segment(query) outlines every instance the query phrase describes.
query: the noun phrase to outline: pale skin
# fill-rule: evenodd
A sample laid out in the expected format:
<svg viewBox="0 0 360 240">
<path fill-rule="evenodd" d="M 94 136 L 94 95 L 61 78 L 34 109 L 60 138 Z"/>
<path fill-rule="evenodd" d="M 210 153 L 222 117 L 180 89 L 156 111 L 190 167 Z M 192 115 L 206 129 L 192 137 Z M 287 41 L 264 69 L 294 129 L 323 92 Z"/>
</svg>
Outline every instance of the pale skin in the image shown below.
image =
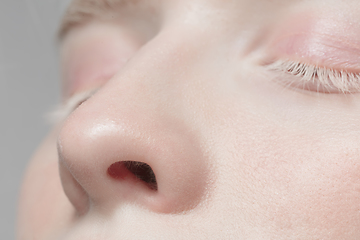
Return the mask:
<svg viewBox="0 0 360 240">
<path fill-rule="evenodd" d="M 142 0 L 116 5 L 63 30 L 60 47 L 63 77 L 63 93 L 64 101 L 81 92 L 96 89 L 91 97 L 87 98 L 53 129 L 33 157 L 24 180 L 19 207 L 18 239 L 58 240 L 103 239 L 291 239 L 360 239 L 360 80 L 356 77 L 360 70 L 360 5 L 359 1 L 315 0 L 308 1 L 286 0 L 240 0 L 236 1 L 212 0 Z M 301 74 L 280 67 L 270 68 L 271 63 L 277 61 L 296 62 L 324 69 L 324 78 L 317 72 L 312 82 L 306 82 Z M 150 166 L 156 178 L 156 189 L 147 181 L 142 180 L 122 164 L 129 161 L 145 163 Z M 329 69 L 335 72 L 334 78 L 327 76 Z"/>
</svg>

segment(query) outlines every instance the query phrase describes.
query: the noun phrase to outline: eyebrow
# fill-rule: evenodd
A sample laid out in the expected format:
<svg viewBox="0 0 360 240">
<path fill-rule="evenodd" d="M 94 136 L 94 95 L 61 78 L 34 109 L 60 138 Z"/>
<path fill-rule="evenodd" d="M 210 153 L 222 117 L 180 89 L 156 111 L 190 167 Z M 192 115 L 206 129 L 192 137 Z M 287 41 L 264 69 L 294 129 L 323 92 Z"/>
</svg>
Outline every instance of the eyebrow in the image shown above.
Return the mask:
<svg viewBox="0 0 360 240">
<path fill-rule="evenodd" d="M 71 29 L 84 24 L 96 18 L 104 19 L 107 17 L 112 18 L 110 13 L 116 9 L 123 8 L 130 4 L 134 5 L 138 3 L 143 0 L 73 0 L 70 4 L 65 13 L 59 28 L 58 35 L 58 39 L 61 41 Z"/>
</svg>

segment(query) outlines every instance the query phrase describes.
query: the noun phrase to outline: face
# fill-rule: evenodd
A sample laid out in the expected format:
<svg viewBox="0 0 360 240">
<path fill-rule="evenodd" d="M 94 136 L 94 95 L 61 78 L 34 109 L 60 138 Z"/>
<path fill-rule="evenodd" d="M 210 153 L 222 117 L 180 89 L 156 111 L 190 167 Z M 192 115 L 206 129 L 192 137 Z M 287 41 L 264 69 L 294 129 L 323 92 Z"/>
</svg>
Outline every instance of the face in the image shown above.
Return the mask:
<svg viewBox="0 0 360 240">
<path fill-rule="evenodd" d="M 44 141 L 32 159 L 23 185 L 19 211 L 18 239 L 58 239 L 62 240 L 99 239 L 360 239 L 360 233 L 360 15 L 359 1 L 321 0 L 302 1 L 294 0 L 240 0 L 236 1 L 168 0 L 119 0 L 107 1 L 79 0 L 73 2 L 61 28 L 61 53 L 64 108 L 71 109 Z"/>
</svg>

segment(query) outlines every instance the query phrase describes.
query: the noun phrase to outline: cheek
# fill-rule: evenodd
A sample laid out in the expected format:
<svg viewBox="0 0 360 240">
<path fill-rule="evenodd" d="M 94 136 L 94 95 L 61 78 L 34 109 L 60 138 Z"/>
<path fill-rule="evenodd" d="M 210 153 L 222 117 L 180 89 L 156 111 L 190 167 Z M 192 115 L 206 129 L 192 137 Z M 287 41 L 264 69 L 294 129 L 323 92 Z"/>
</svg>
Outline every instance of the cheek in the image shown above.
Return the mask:
<svg viewBox="0 0 360 240">
<path fill-rule="evenodd" d="M 242 184 L 238 196 L 246 196 L 246 206 L 249 216 L 256 216 L 252 219 L 260 226 L 271 226 L 275 233 L 289 233 L 294 231 L 305 232 L 299 227 L 322 234 L 336 236 L 353 236 L 360 233 L 360 153 L 355 147 L 351 148 L 345 141 L 345 147 L 338 142 L 324 141 L 311 136 L 304 136 L 300 137 L 293 134 L 286 133 L 278 137 L 275 133 L 263 134 L 264 139 L 259 135 L 255 137 L 257 142 L 250 142 L 245 144 L 246 152 L 242 163 L 237 163 L 237 167 L 240 171 L 236 181 Z M 278 128 L 277 133 L 283 132 Z"/>
<path fill-rule="evenodd" d="M 360 139 L 354 132 L 354 128 L 342 127 L 344 121 L 333 112 L 334 117 L 329 123 L 313 120 L 322 115 L 320 111 L 308 111 L 300 116 L 309 116 L 312 124 L 299 124 L 299 118 L 294 114 L 284 117 L 290 108 L 295 112 L 298 106 L 288 101 L 282 95 L 282 100 L 287 103 L 286 108 L 282 107 L 276 108 L 279 112 L 274 119 L 274 106 L 263 109 L 270 104 L 260 100 L 239 102 L 237 95 L 228 102 L 221 102 L 221 108 L 213 111 L 213 115 L 221 116 L 214 125 L 213 135 L 206 138 L 213 139 L 212 151 L 216 160 L 218 177 L 215 196 L 220 196 L 221 207 L 229 216 L 233 213 L 238 213 L 237 217 L 245 226 L 242 232 L 252 234 L 251 229 L 264 228 L 269 233 L 270 239 L 292 239 L 294 233 L 298 233 L 301 239 L 309 239 L 309 235 L 319 239 L 329 239 L 325 236 L 339 236 L 334 239 L 353 239 L 360 234 L 360 152 L 358 146 Z M 339 129 L 332 128 L 336 122 Z M 275 100 L 281 96 L 274 98 L 265 98 Z M 258 236 L 251 239 L 264 238 Z M 241 97 L 247 96 L 245 92 Z"/>
<path fill-rule="evenodd" d="M 18 231 L 19 239 L 26 239 L 30 236 L 36 236 L 36 239 L 51 239 L 69 223 L 74 215 L 73 209 L 63 192 L 59 176 L 57 158 L 55 138 L 53 133 L 43 144 L 34 156 L 28 168 L 24 179 L 19 202 Z"/>
</svg>

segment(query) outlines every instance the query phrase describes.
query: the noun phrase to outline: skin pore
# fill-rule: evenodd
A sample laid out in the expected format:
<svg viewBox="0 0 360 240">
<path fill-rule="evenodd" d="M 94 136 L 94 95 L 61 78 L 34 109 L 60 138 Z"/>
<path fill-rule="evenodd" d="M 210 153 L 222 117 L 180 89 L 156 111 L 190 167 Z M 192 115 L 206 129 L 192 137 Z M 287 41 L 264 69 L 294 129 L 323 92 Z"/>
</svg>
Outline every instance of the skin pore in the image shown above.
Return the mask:
<svg viewBox="0 0 360 240">
<path fill-rule="evenodd" d="M 294 0 L 163 0 L 79 0 L 72 2 L 60 31 L 64 109 L 71 109 L 43 142 L 31 160 L 21 192 L 18 222 L 18 239 L 57 239 L 61 240 L 100 239 L 348 239 L 360 239 L 360 67 L 358 63 L 360 58 L 360 5 L 357 1 L 317 0 L 306 1 Z"/>
</svg>

